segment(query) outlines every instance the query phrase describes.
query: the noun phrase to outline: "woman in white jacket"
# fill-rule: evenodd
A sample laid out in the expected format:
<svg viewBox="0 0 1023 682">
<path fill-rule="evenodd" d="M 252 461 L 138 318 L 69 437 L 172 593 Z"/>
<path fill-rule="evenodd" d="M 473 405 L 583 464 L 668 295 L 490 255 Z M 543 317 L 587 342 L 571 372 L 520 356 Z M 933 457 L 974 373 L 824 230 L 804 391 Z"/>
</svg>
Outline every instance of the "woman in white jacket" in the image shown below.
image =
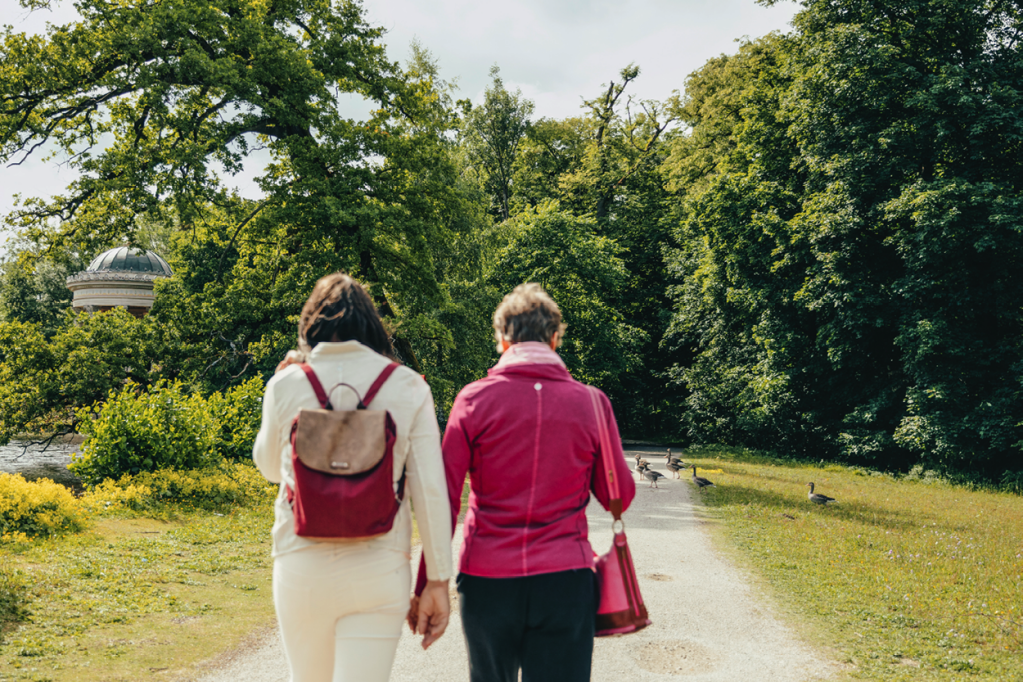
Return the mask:
<svg viewBox="0 0 1023 682">
<path fill-rule="evenodd" d="M 406 495 L 390 532 L 366 539 L 314 540 L 296 536 L 294 518 L 287 493 L 295 484 L 291 459 L 290 426 L 300 408 L 316 409 L 320 406 L 309 380 L 300 367 L 283 363 L 266 387 L 260 428 L 252 458 L 267 479 L 282 485 L 276 500 L 273 533 L 273 596 L 293 682 L 386 681 L 389 677 L 403 621 L 409 612 L 411 517 L 408 497 L 415 506 L 429 583 L 418 604 L 417 633 L 424 635 L 424 649 L 443 634 L 449 617 L 448 581 L 452 574 L 450 510 L 433 399 L 428 385 L 419 375 L 404 367 L 398 368 L 381 387 L 369 409 L 390 411 L 398 432 L 393 452 L 395 490 L 404 471 Z M 359 399 L 351 389 L 337 385 L 343 381 L 363 394 L 392 359 L 390 342 L 370 297 L 359 283 L 344 273 L 337 273 L 320 279 L 301 312 L 298 334 L 299 353 L 312 366 L 336 410 L 354 410 Z"/>
</svg>

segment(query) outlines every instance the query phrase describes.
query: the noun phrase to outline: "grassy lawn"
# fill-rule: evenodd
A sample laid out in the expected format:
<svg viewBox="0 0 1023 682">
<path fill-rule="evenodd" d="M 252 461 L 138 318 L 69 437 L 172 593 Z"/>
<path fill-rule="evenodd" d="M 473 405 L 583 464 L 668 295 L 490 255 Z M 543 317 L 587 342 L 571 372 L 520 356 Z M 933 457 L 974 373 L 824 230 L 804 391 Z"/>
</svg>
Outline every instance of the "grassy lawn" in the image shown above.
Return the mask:
<svg viewBox="0 0 1023 682">
<path fill-rule="evenodd" d="M 0 680 L 173 680 L 196 673 L 196 664 L 237 646 L 253 631 L 272 622 L 270 535 L 273 508 L 266 504 L 220 514 L 199 510 L 174 513 L 168 521 L 148 518 L 99 518 L 86 533 L 61 538 L 0 546 L 0 564 L 20 571 L 31 587 L 30 621 L 6 633 L 0 646 Z"/>
<path fill-rule="evenodd" d="M 695 463 L 717 485 L 700 494 L 711 515 L 721 521 L 719 540 L 762 581 L 809 640 L 834 652 L 849 668 L 851 679 L 890 680 L 1023 680 L 1023 498 L 1015 495 L 969 490 L 937 482 L 901 480 L 837 466 L 817 467 L 757 458 L 720 449 L 708 448 L 686 453 L 685 461 Z M 820 507 L 806 500 L 810 480 L 816 483 L 817 491 L 836 498 L 839 504 Z"/>
<path fill-rule="evenodd" d="M 100 682 L 192 679 L 202 672 L 203 663 L 237 647 L 255 632 L 274 622 L 271 576 L 272 567 L 270 530 L 273 522 L 272 487 L 264 497 L 250 493 L 245 505 L 223 505 L 220 512 L 185 504 L 157 505 L 151 512 L 109 511 L 90 520 L 87 530 L 50 539 L 0 543 L 0 568 L 5 576 L 14 572 L 19 583 L 29 585 L 29 621 L 5 628 L 0 617 L 0 680 Z M 418 529 L 414 526 L 414 543 L 418 543 Z M 0 603 L 5 597 L 0 583 Z"/>
</svg>

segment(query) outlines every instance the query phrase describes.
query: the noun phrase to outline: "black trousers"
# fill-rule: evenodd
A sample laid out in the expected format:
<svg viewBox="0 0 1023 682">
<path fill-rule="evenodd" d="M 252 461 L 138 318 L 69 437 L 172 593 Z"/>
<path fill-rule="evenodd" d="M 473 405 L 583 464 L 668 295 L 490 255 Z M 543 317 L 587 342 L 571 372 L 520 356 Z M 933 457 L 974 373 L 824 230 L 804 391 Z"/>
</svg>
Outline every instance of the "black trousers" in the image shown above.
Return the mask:
<svg viewBox="0 0 1023 682">
<path fill-rule="evenodd" d="M 594 574 L 589 568 L 516 578 L 485 578 L 462 574 L 457 578 L 462 624 L 468 650 L 471 682 L 517 682 L 520 668 L 523 682 L 587 682 L 590 678 L 594 633 L 594 617 L 596 602 Z"/>
</svg>

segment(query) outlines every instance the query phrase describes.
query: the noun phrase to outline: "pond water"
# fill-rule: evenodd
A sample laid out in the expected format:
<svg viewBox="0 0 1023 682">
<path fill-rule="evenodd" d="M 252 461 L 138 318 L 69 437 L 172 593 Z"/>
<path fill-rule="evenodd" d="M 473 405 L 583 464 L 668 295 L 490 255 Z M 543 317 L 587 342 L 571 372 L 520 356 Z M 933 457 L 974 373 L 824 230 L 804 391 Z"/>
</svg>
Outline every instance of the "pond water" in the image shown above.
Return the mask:
<svg viewBox="0 0 1023 682">
<path fill-rule="evenodd" d="M 0 446 L 0 472 L 23 475 L 27 480 L 48 478 L 74 489 L 81 489 L 80 481 L 66 467 L 71 461 L 71 455 L 79 448 L 78 443 L 54 440 L 48 447 L 24 442 L 14 441 L 5 446 Z"/>
</svg>

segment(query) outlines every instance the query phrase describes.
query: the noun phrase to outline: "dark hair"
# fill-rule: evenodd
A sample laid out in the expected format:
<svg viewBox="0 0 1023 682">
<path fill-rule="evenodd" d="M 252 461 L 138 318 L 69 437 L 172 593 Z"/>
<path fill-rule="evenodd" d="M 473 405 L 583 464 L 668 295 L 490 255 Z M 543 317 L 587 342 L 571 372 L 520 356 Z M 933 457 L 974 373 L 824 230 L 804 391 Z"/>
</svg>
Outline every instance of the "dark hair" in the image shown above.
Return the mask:
<svg viewBox="0 0 1023 682">
<path fill-rule="evenodd" d="M 383 355 L 392 356 L 393 352 L 390 340 L 370 295 L 360 283 L 345 273 L 339 272 L 321 278 L 316 284 L 301 312 L 298 328 L 298 342 L 300 351 L 307 353 L 320 342 L 355 340 Z"/>
<path fill-rule="evenodd" d="M 549 343 L 555 332 L 563 336 L 566 326 L 562 321 L 561 312 L 554 300 L 536 283 L 527 283 L 516 286 L 500 303 L 493 316 L 493 327 L 495 331 L 495 340 L 499 343 L 504 340 L 514 343 L 533 341 Z"/>
</svg>

